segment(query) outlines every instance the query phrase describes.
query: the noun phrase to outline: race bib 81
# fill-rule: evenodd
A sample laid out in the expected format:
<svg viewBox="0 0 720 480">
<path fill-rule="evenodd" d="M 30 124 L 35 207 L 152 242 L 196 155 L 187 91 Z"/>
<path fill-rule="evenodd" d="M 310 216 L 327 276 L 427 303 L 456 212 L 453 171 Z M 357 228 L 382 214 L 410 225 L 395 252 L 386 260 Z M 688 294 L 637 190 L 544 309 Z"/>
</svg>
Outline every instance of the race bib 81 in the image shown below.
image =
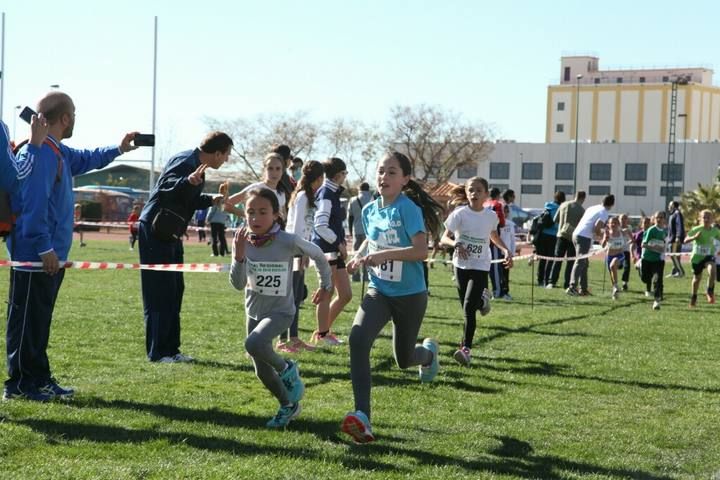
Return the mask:
<svg viewBox="0 0 720 480">
<path fill-rule="evenodd" d="M 395 282 L 400 282 L 402 278 L 403 262 L 396 260 L 388 260 L 380 265 L 370 268 L 372 275 L 381 280 Z M 369 244 L 369 252 L 374 253 L 384 249 L 376 244 L 376 243 L 371 241 Z"/>
</svg>

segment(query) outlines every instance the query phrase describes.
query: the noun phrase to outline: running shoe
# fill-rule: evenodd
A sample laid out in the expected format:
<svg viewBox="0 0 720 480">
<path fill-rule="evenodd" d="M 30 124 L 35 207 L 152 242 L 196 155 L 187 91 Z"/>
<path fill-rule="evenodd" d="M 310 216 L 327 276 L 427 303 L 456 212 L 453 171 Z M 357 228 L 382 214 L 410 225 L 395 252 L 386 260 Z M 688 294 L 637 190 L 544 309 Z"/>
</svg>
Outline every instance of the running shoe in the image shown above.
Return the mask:
<svg viewBox="0 0 720 480">
<path fill-rule="evenodd" d="M 655 300 L 652 307 L 654 311 L 655 310 L 660 310 L 660 302 L 657 300 Z"/>
<path fill-rule="evenodd" d="M 41 402 L 47 402 L 54 399 L 54 395 L 46 392 L 42 392 L 38 390 L 21 390 L 16 386 L 4 386 L 2 401 L 9 401 L 18 399 Z"/>
<path fill-rule="evenodd" d="M 715 304 L 716 302 L 714 294 L 712 294 L 708 293 L 707 295 L 706 293 L 707 300 L 709 304 Z"/>
<path fill-rule="evenodd" d="M 68 400 L 73 397 L 75 392 L 74 389 L 68 388 L 64 388 L 57 384 L 56 380 L 52 376 L 47 384 L 39 388 L 39 392 L 47 394 L 54 398 L 64 400 Z"/>
<path fill-rule="evenodd" d="M 572 296 L 577 296 L 579 295 L 577 290 L 573 286 L 569 286 L 565 291 L 567 295 Z"/>
<path fill-rule="evenodd" d="M 292 341 L 291 346 L 293 348 L 298 351 L 298 352 L 303 350 L 308 351 L 315 351 L 316 347 L 305 342 L 298 338 L 296 338 L 296 339 Z"/>
<path fill-rule="evenodd" d="M 289 360 L 287 362 L 287 368 L 280 374 L 280 378 L 288 393 L 288 400 L 294 404 L 298 403 L 303 397 L 305 389 L 304 385 L 300 377 L 297 362 Z"/>
<path fill-rule="evenodd" d="M 299 415 L 301 411 L 301 407 L 299 403 L 296 403 L 285 406 L 281 406 L 276 415 L 265 424 L 269 428 L 283 428 L 287 426 L 291 421 Z"/>
<path fill-rule="evenodd" d="M 276 351 L 284 353 L 298 353 L 299 350 L 296 348 L 294 346 L 290 341 L 284 341 L 280 340 L 276 343 L 275 347 Z"/>
<path fill-rule="evenodd" d="M 419 368 L 419 378 L 422 383 L 429 383 L 433 381 L 439 370 L 439 354 L 438 356 L 439 347 L 437 341 L 433 339 L 427 338 L 423 341 L 422 346 L 432 352 L 433 356 L 430 364 L 426 366 L 420 365 Z"/>
<path fill-rule="evenodd" d="M 352 438 L 355 443 L 362 444 L 373 442 L 375 438 L 372 432 L 370 422 L 367 416 L 362 411 L 358 410 L 357 411 L 348 413 L 344 418 L 341 427 L 342 431 L 352 437 Z"/>
<path fill-rule="evenodd" d="M 469 366 L 471 362 L 471 350 L 464 346 L 463 346 L 454 353 L 453 357 L 457 362 L 459 364 L 465 366 Z"/>
<path fill-rule="evenodd" d="M 619 290 L 617 287 L 613 287 L 611 296 L 613 300 L 617 300 L 619 297 Z"/>
<path fill-rule="evenodd" d="M 490 292 L 487 288 L 483 290 L 482 296 L 483 304 L 480 310 L 481 316 L 485 316 L 486 315 L 490 312 L 491 308 L 491 294 Z"/>
<path fill-rule="evenodd" d="M 344 342 L 331 332 L 329 332 L 324 336 L 320 336 L 319 331 L 314 331 L 311 337 L 310 342 L 318 346 L 327 346 L 332 347 L 340 345 L 344 343 Z"/>
</svg>

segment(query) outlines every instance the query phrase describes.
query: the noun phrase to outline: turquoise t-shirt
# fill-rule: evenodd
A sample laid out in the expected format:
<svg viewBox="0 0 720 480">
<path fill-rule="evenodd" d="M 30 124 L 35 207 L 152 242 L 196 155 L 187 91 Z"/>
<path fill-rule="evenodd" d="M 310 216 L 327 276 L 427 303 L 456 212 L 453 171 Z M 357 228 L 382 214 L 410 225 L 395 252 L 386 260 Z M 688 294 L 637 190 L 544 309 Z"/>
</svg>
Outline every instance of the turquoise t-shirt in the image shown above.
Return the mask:
<svg viewBox="0 0 720 480">
<path fill-rule="evenodd" d="M 412 238 L 419 233 L 426 231 L 421 209 L 404 194 L 400 194 L 394 202 L 387 206 L 381 207 L 382 198 L 376 199 L 365 206 L 362 211 L 362 219 L 368 242 L 369 253 L 384 249 L 408 247 L 412 246 Z M 415 294 L 426 291 L 422 262 L 418 261 L 399 261 L 395 260 L 386 262 L 378 267 L 369 267 L 370 280 L 369 286 L 377 290 L 384 295 L 394 297 Z"/>
</svg>

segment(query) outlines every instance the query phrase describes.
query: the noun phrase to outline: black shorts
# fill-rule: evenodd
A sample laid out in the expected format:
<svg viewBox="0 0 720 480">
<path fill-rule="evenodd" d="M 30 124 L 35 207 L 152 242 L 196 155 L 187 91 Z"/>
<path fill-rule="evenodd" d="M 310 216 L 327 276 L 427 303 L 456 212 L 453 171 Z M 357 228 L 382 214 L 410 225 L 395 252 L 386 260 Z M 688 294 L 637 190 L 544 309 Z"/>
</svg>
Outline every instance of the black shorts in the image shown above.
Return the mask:
<svg viewBox="0 0 720 480">
<path fill-rule="evenodd" d="M 339 269 L 346 269 L 346 265 L 344 259 L 340 258 L 337 258 L 333 260 L 329 260 L 329 265 L 332 266 L 336 266 L 338 270 Z"/>
<path fill-rule="evenodd" d="M 694 275 L 701 275 L 702 272 L 705 266 L 710 263 L 715 263 L 715 259 L 714 256 L 710 255 L 703 258 L 700 262 L 696 263 L 691 263 Z"/>
</svg>

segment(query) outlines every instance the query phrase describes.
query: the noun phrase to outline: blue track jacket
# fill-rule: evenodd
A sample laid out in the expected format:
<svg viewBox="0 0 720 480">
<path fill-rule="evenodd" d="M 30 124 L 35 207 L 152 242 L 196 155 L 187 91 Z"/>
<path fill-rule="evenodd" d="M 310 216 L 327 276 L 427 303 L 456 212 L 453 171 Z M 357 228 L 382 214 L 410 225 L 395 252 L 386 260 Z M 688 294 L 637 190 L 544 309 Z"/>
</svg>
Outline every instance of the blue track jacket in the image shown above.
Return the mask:
<svg viewBox="0 0 720 480">
<path fill-rule="evenodd" d="M 67 260 L 71 246 L 74 221 L 74 197 L 72 189 L 72 177 L 96 169 L 104 167 L 121 154 L 118 146 L 104 147 L 92 150 L 80 150 L 67 147 L 49 135 L 47 139 L 56 145 L 61 153 L 60 168 L 58 162 L 58 158 L 50 146 L 43 144 L 35 158 L 31 173 L 25 178 L 17 192 L 13 194 L 11 204 L 14 211 L 19 212 L 15 230 L 8 238 L 7 247 L 11 258 L 16 261 L 41 261 L 40 255 L 54 250 L 60 261 Z M 27 144 L 18 152 L 18 164 L 23 164 L 33 153 Z"/>
<path fill-rule="evenodd" d="M 0 189 L 10 193 L 14 193 L 18 190 L 21 181 L 31 173 L 34 159 L 40 152 L 40 148 L 27 144 L 27 154 L 23 156 L 21 161 L 14 156 L 10 143 L 8 128 L 4 122 L 0 122 L 1 131 L 0 134 Z"/>
</svg>

